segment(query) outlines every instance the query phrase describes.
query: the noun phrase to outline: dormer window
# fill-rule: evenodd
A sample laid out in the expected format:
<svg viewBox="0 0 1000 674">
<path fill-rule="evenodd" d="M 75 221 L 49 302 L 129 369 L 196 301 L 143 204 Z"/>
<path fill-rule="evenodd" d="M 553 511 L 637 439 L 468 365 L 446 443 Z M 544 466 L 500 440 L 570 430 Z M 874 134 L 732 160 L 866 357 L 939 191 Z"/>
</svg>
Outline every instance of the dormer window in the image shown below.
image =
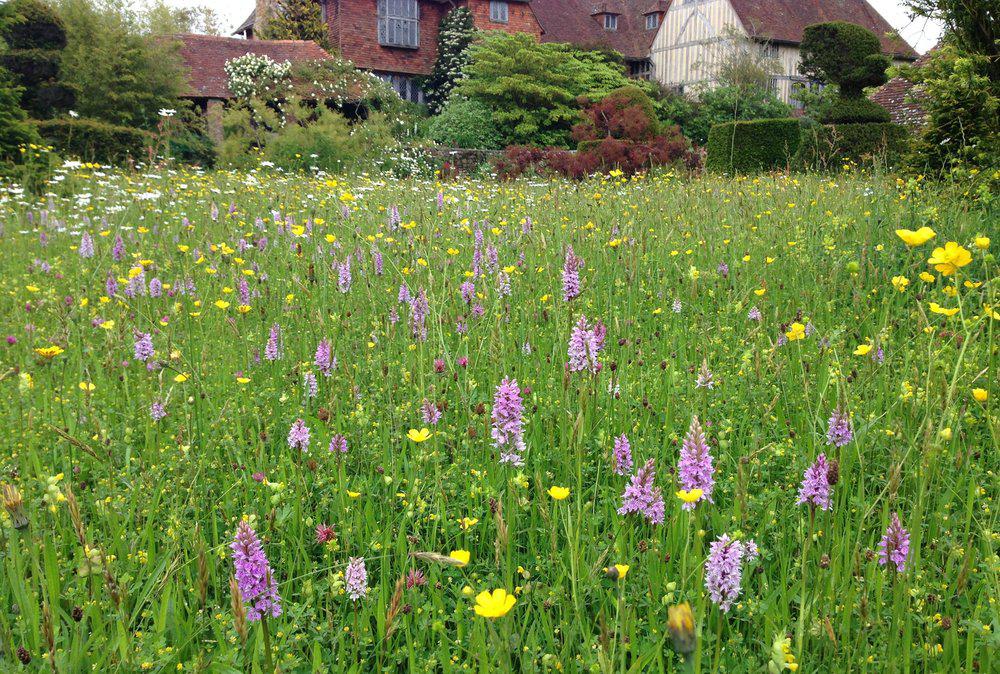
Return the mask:
<svg viewBox="0 0 1000 674">
<path fill-rule="evenodd" d="M 505 24 L 509 22 L 509 9 L 508 2 L 500 0 L 490 0 L 490 20 L 495 23 L 503 23 Z"/>
<path fill-rule="evenodd" d="M 659 14 L 655 13 L 650 13 L 652 14 L 647 14 L 645 18 L 646 30 L 653 30 L 657 28 L 659 24 Z"/>
<path fill-rule="evenodd" d="M 604 26 L 606 30 L 612 31 L 616 31 L 618 28 L 618 14 L 604 14 Z"/>
</svg>

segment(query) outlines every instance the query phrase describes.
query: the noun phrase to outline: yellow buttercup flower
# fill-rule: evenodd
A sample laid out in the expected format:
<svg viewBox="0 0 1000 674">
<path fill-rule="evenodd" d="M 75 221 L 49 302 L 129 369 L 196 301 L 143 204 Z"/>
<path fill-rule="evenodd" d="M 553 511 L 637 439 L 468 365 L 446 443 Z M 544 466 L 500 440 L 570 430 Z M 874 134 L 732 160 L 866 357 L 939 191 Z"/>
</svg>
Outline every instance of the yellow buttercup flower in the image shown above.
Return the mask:
<svg viewBox="0 0 1000 674">
<path fill-rule="evenodd" d="M 466 530 L 478 523 L 478 518 L 463 517 L 459 521 L 460 525 L 463 530 Z"/>
<path fill-rule="evenodd" d="M 893 277 L 891 281 L 893 286 L 900 292 L 904 292 L 909 284 L 910 282 L 908 278 L 904 276 L 899 275 Z"/>
<path fill-rule="evenodd" d="M 215 306 L 220 309 L 223 310 L 227 309 L 230 305 L 230 303 L 223 300 L 218 300 L 214 302 Z"/>
<path fill-rule="evenodd" d="M 788 340 L 793 341 L 800 340 L 805 338 L 805 326 L 800 323 L 796 322 L 791 324 L 790 329 L 785 333 Z"/>
<path fill-rule="evenodd" d="M 90 382 L 81 381 L 78 386 L 81 391 L 87 392 L 91 392 L 96 389 L 96 385 Z"/>
<path fill-rule="evenodd" d="M 471 555 L 468 550 L 452 550 L 449 554 L 450 558 L 458 562 L 457 566 L 463 567 L 467 565 L 470 559 Z"/>
<path fill-rule="evenodd" d="M 432 434 L 426 427 L 419 430 L 415 429 L 410 429 L 407 434 L 407 436 L 412 442 L 419 443 L 426 441 Z"/>
<path fill-rule="evenodd" d="M 853 353 L 858 356 L 865 356 L 870 352 L 872 348 L 872 344 L 862 344 L 857 346 Z"/>
<path fill-rule="evenodd" d="M 971 253 L 959 244 L 953 241 L 947 243 L 944 247 L 935 248 L 932 255 L 928 260 L 927 263 L 933 265 L 936 270 L 946 276 L 956 273 L 958 269 L 967 265 L 972 261 Z"/>
<path fill-rule="evenodd" d="M 941 307 L 938 303 L 934 302 L 929 302 L 929 308 L 933 313 L 940 314 L 950 317 L 958 313 L 960 308 L 947 308 Z"/>
<path fill-rule="evenodd" d="M 974 243 L 977 248 L 981 250 L 985 250 L 989 248 L 991 241 L 989 237 L 982 236 L 975 238 Z"/>
<path fill-rule="evenodd" d="M 604 570 L 607 577 L 613 580 L 623 580 L 626 576 L 630 568 L 630 565 L 616 564 L 614 566 L 608 567 Z"/>
<path fill-rule="evenodd" d="M 667 626 L 675 648 L 678 653 L 686 656 L 694 651 L 697 638 L 694 627 L 694 618 L 689 603 L 685 602 L 668 608 L 668 621 Z"/>
<path fill-rule="evenodd" d="M 554 500 L 563 500 L 568 497 L 570 493 L 570 489 L 565 487 L 556 486 L 552 486 L 546 491 Z"/>
<path fill-rule="evenodd" d="M 676 496 L 685 503 L 696 503 L 703 495 L 703 490 L 699 488 L 695 488 L 690 490 L 680 490 L 676 492 Z"/>
<path fill-rule="evenodd" d="M 973 398 L 978 402 L 982 403 L 988 401 L 988 393 L 985 389 L 981 388 L 974 388 L 972 391 Z"/>
<path fill-rule="evenodd" d="M 931 283 L 935 281 L 935 276 L 928 272 L 924 271 L 919 274 L 920 279 L 927 283 Z"/>
<path fill-rule="evenodd" d="M 495 590 L 491 593 L 488 591 L 481 592 L 476 598 L 476 605 L 474 609 L 476 614 L 486 618 L 495 619 L 504 616 L 509 612 L 516 602 L 516 598 L 504 589 L 500 588 Z"/>
<path fill-rule="evenodd" d="M 174 381 L 178 383 L 182 383 L 188 380 L 188 375 L 183 373 L 179 373 L 174 377 Z"/>
<path fill-rule="evenodd" d="M 924 226 L 917 230 L 913 231 L 906 229 L 898 229 L 894 231 L 904 243 L 909 247 L 913 247 L 921 245 L 925 243 L 937 235 L 930 227 Z"/>
</svg>

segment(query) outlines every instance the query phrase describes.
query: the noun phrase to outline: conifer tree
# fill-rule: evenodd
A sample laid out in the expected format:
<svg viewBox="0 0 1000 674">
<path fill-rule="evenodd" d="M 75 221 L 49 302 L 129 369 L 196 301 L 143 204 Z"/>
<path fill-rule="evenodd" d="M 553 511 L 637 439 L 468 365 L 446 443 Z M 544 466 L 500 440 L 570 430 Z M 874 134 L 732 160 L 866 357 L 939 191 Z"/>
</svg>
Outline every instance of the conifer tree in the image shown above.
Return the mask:
<svg viewBox="0 0 1000 674">
<path fill-rule="evenodd" d="M 325 48 L 329 48 L 328 27 L 324 24 L 320 4 L 314 0 L 276 0 L 267 20 L 265 29 L 260 37 L 273 40 L 313 40 Z"/>
</svg>

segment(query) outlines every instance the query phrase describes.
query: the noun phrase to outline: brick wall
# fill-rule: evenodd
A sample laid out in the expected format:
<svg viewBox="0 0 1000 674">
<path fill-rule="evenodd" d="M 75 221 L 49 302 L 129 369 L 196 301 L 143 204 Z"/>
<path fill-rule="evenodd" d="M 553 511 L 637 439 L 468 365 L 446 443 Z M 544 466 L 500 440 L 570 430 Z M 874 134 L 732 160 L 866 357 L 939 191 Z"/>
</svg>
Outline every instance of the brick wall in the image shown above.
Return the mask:
<svg viewBox="0 0 1000 674">
<path fill-rule="evenodd" d="M 378 41 L 376 0 L 338 0 L 335 11 L 328 11 L 328 22 L 331 27 L 332 43 L 338 47 L 342 56 L 350 60 L 361 69 L 413 74 L 427 74 L 431 72 L 436 54 L 439 21 L 449 7 L 435 2 L 420 2 L 420 25 L 419 48 L 413 49 L 380 46 Z"/>
<path fill-rule="evenodd" d="M 338 0 L 328 5 L 328 22 L 332 46 L 361 69 L 420 75 L 430 74 L 435 60 L 440 18 L 452 8 L 450 4 L 420 1 L 420 32 L 419 49 L 410 49 L 381 46 L 378 42 L 376 0 Z M 509 2 L 509 21 L 506 25 L 489 21 L 489 0 L 468 0 L 477 28 L 529 33 L 539 37 L 542 31 L 530 7 L 530 2 Z"/>
<path fill-rule="evenodd" d="M 458 173 L 475 173 L 482 165 L 487 164 L 493 167 L 503 153 L 495 150 L 465 149 L 441 147 L 431 147 L 426 150 L 427 154 L 436 159 L 441 168 L 446 163 L 453 169 L 457 169 Z"/>
<path fill-rule="evenodd" d="M 481 30 L 502 30 L 513 33 L 522 32 L 531 34 L 537 38 L 541 38 L 542 30 L 530 6 L 530 2 L 508 2 L 508 23 L 495 23 L 490 20 L 490 0 L 469 0 L 468 5 L 473 15 L 474 26 Z"/>
</svg>

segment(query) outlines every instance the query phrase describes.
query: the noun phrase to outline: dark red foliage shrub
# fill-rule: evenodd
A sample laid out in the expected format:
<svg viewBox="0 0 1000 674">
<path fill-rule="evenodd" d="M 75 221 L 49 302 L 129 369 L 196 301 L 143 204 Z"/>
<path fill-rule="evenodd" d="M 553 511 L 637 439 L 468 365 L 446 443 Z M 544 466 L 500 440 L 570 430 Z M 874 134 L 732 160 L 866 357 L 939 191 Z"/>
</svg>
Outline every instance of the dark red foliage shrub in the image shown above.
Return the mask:
<svg viewBox="0 0 1000 674">
<path fill-rule="evenodd" d="M 697 170 L 701 164 L 701 155 L 690 148 L 687 142 L 675 128 L 669 135 L 660 135 L 646 142 L 640 142 L 611 138 L 583 142 L 577 152 L 558 148 L 544 148 L 525 146 L 509 146 L 497 163 L 497 171 L 502 177 L 515 178 L 526 174 L 549 175 L 555 174 L 579 180 L 597 172 L 605 172 L 617 169 L 628 175 L 658 166 L 682 163 L 688 170 Z"/>
<path fill-rule="evenodd" d="M 579 144 L 576 152 L 553 148 L 513 146 L 507 148 L 497 167 L 501 176 L 514 178 L 525 174 L 558 174 L 577 180 L 599 171 L 619 170 L 628 175 L 657 166 L 683 162 L 690 170 L 700 166 L 699 156 L 693 152 L 677 127 L 662 128 L 655 115 L 652 104 L 642 91 L 634 87 L 625 87 L 596 102 L 587 101 L 583 114 L 584 120 L 573 128 L 573 137 Z"/>
<path fill-rule="evenodd" d="M 582 114 L 585 120 L 574 126 L 572 131 L 573 137 L 578 143 L 606 138 L 612 138 L 635 141 L 649 141 L 660 133 L 660 125 L 651 102 L 644 92 L 635 87 L 624 87 L 614 91 L 603 99 L 593 102 L 584 100 Z"/>
</svg>

